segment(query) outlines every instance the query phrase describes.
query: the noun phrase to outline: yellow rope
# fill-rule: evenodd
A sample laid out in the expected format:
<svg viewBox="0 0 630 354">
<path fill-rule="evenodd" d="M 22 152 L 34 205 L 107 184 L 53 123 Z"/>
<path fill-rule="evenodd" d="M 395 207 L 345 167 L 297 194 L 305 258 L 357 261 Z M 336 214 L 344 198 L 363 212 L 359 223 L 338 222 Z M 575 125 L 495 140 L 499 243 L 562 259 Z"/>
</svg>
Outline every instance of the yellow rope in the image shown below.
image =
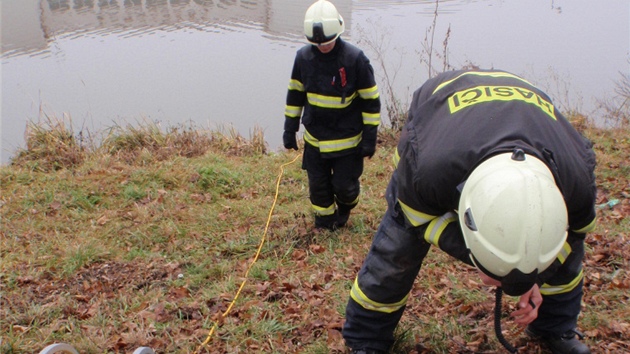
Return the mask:
<svg viewBox="0 0 630 354">
<path fill-rule="evenodd" d="M 272 214 L 276 204 L 279 192 L 279 187 L 284 170 L 284 167 L 293 163 L 302 155 L 298 154 L 292 161 L 284 164 L 280 168 L 281 170 L 276 183 L 276 189 L 275 193 L 274 200 L 270 209 L 266 225 L 258 248 L 254 258 L 245 272 L 244 279 L 239 288 L 236 294 L 227 309 L 222 315 L 221 317 L 224 318 L 228 315 L 234 305 L 246 283 L 248 275 L 251 269 L 257 260 L 264 245 Z M 195 353 L 199 353 L 200 349 L 211 341 L 213 333 L 217 327 L 216 321 L 215 323 L 209 332 L 205 340 L 197 349 Z"/>
</svg>

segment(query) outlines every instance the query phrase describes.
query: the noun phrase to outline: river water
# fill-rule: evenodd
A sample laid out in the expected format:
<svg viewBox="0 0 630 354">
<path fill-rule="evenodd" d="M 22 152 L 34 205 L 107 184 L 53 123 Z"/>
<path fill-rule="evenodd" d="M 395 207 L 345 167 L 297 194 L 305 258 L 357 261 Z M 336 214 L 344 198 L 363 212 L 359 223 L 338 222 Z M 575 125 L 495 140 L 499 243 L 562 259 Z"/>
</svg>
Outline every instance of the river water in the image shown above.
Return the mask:
<svg viewBox="0 0 630 354">
<path fill-rule="evenodd" d="M 247 138 L 256 126 L 262 128 L 271 151 L 281 147 L 285 95 L 295 52 L 305 43 L 301 33 L 304 12 L 313 0 L 1 0 L 0 5 L 2 33 L 1 110 L 1 163 L 7 163 L 17 148 L 24 146 L 24 132 L 28 121 L 38 122 L 48 117 L 69 120 L 76 131 L 98 132 L 115 125 L 134 125 L 149 120 L 165 127 L 191 124 L 204 129 L 233 128 Z M 597 101 L 611 96 L 620 77 L 629 73 L 630 43 L 630 6 L 628 0 L 440 0 L 395 1 L 375 0 L 336 0 L 336 5 L 346 21 L 345 39 L 360 46 L 372 61 L 383 98 L 390 86 L 394 96 L 405 106 L 414 90 L 447 63 L 450 69 L 473 65 L 485 68 L 504 69 L 524 76 L 549 93 L 560 108 L 578 110 L 597 118 Z"/>
</svg>

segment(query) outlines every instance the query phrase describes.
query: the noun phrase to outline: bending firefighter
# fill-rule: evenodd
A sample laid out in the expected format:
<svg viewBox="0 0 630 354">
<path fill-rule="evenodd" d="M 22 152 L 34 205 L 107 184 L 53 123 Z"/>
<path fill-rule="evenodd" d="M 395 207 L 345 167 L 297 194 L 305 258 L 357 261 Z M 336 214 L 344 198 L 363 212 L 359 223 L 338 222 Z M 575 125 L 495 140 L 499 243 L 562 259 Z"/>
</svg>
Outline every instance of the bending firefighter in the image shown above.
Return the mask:
<svg viewBox="0 0 630 354">
<path fill-rule="evenodd" d="M 345 30 L 343 19 L 331 2 L 320 0 L 311 5 L 306 12 L 304 23 L 305 36 L 310 43 L 297 51 L 291 75 L 286 102 L 283 144 L 286 149 L 298 149 L 296 135 L 301 121 L 305 128 L 304 137 L 305 142 L 302 168 L 307 171 L 311 204 L 315 215 L 315 227 L 332 230 L 345 225 L 353 208 L 358 204 L 360 192 L 359 179 L 363 172 L 363 158 L 372 156 L 375 152 L 378 126 L 380 122 L 380 100 L 372 68 L 368 59 L 361 50 L 341 39 L 340 34 Z"/>
<path fill-rule="evenodd" d="M 404 311 L 412 286 L 430 246 L 436 246 L 451 256 L 477 268 L 484 283 L 500 287 L 506 294 L 520 297 L 512 318 L 518 324 L 526 327 L 526 333 L 549 346 L 553 353 L 590 353 L 589 348 L 578 339 L 577 322 L 582 298 L 584 239 L 595 223 L 595 157 L 591 144 L 555 109 L 547 95 L 522 78 L 505 71 L 450 71 L 429 80 L 414 93 L 407 122 L 403 129 L 394 159 L 396 167 L 386 193 L 388 208 L 351 290 L 343 332 L 347 345 L 356 353 L 385 353 L 393 343 L 393 333 Z"/>
</svg>

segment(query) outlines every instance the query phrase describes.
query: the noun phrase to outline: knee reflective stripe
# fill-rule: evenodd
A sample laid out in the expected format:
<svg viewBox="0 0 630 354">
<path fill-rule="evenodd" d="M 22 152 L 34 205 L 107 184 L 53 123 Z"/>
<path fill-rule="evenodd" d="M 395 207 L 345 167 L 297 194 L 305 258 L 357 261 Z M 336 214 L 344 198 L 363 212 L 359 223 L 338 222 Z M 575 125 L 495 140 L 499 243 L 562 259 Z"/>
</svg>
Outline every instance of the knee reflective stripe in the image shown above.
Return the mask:
<svg viewBox="0 0 630 354">
<path fill-rule="evenodd" d="M 570 244 L 567 242 L 565 242 L 557 257 L 561 264 L 565 264 L 564 263 L 569 255 L 570 255 L 572 250 Z"/>
<path fill-rule="evenodd" d="M 580 272 L 570 283 L 561 285 L 555 285 L 543 284 L 540 289 L 541 295 L 555 295 L 569 292 L 573 290 L 580 282 L 583 278 L 583 270 L 580 270 Z"/>
<path fill-rule="evenodd" d="M 354 201 L 347 203 L 344 202 L 340 200 L 335 196 L 335 199 L 337 203 L 342 204 L 348 206 L 354 206 L 358 204 L 360 197 L 360 193 L 359 196 L 356 197 Z"/>
<path fill-rule="evenodd" d="M 578 230 L 573 230 L 574 232 L 579 233 L 587 233 L 593 231 L 595 227 L 596 223 L 596 219 L 593 219 L 588 225 Z"/>
<path fill-rule="evenodd" d="M 440 217 L 432 220 L 427 227 L 424 233 L 424 239 L 429 243 L 435 246 L 439 247 L 439 239 L 447 225 L 453 221 L 457 220 L 457 214 L 453 212 L 448 212 Z"/>
<path fill-rule="evenodd" d="M 436 218 L 436 216 L 431 215 L 423 213 L 412 208 L 405 204 L 399 199 L 398 202 L 400 205 L 403 212 L 412 226 L 416 227 L 424 224 Z"/>
<path fill-rule="evenodd" d="M 335 211 L 335 205 L 334 203 L 327 207 L 322 207 L 312 204 L 312 208 L 313 208 L 315 214 L 319 216 L 324 216 L 333 215 Z"/>
<path fill-rule="evenodd" d="M 369 299 L 361 290 L 359 287 L 357 278 L 355 280 L 350 295 L 352 299 L 364 308 L 369 310 L 386 313 L 390 313 L 394 312 L 398 310 L 406 304 L 408 297 L 408 295 L 404 297 L 401 301 L 394 303 L 389 304 L 379 303 Z"/>
</svg>

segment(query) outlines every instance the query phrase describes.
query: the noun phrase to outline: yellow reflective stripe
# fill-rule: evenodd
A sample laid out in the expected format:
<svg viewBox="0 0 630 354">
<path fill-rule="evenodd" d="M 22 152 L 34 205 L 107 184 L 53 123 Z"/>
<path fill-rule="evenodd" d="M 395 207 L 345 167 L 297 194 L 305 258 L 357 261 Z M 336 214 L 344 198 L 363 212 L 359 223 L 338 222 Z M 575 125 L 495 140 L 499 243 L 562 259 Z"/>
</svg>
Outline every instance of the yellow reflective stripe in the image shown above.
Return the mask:
<svg viewBox="0 0 630 354">
<path fill-rule="evenodd" d="M 307 131 L 305 131 L 304 140 L 311 145 L 319 148 L 320 152 L 325 153 L 329 153 L 334 152 L 341 151 L 358 146 L 360 143 L 362 134 L 357 135 L 349 138 L 332 140 L 319 140 L 314 137 Z"/>
<path fill-rule="evenodd" d="M 320 141 L 320 152 L 325 153 L 340 151 L 348 149 L 355 147 L 359 145 L 361 141 L 361 134 L 350 138 L 334 140 Z"/>
<path fill-rule="evenodd" d="M 346 205 L 354 205 L 358 204 L 360 197 L 360 193 L 362 192 L 359 192 L 359 194 L 355 199 L 355 200 L 349 203 L 342 202 L 338 200 L 336 201 L 339 203 Z"/>
<path fill-rule="evenodd" d="M 319 149 L 319 140 L 318 140 L 314 137 L 306 130 L 303 137 L 304 137 L 304 141 L 315 147 L 318 147 Z"/>
<path fill-rule="evenodd" d="M 569 243 L 567 242 L 565 242 L 557 257 L 561 264 L 565 264 L 564 263 L 572 251 L 572 249 Z"/>
<path fill-rule="evenodd" d="M 578 230 L 573 230 L 574 232 L 579 233 L 586 233 L 591 232 L 595 229 L 596 223 L 596 219 L 593 219 L 588 225 Z"/>
<path fill-rule="evenodd" d="M 453 221 L 457 220 L 457 214 L 453 212 L 447 212 L 447 213 L 438 218 L 433 219 L 429 224 L 426 229 L 424 235 L 424 239 L 431 244 L 439 247 L 439 239 L 447 225 Z"/>
<path fill-rule="evenodd" d="M 469 71 L 471 72 L 466 72 L 450 80 L 444 82 L 435 88 L 432 94 L 434 94 L 441 89 L 453 82 L 464 76 L 469 75 L 479 76 L 496 77 L 504 77 L 516 79 L 523 82 L 527 84 L 536 87 L 526 80 L 522 78 L 515 75 L 504 72 L 481 72 Z"/>
<path fill-rule="evenodd" d="M 345 98 L 345 99 L 342 103 L 342 97 L 334 96 L 328 96 L 320 95 L 313 93 L 308 92 L 307 95 L 308 102 L 313 106 L 328 108 L 340 109 L 348 107 L 357 96 L 357 93 L 355 92 L 350 96 Z"/>
<path fill-rule="evenodd" d="M 580 270 L 580 272 L 570 283 L 562 285 L 555 285 L 543 284 L 540 290 L 542 295 L 555 295 L 569 292 L 573 290 L 579 283 L 583 278 L 583 270 Z"/>
<path fill-rule="evenodd" d="M 370 299 L 363 293 L 359 287 L 357 278 L 355 278 L 354 284 L 353 284 L 350 295 L 354 301 L 355 301 L 364 308 L 370 310 L 385 313 L 391 313 L 396 311 L 403 307 L 406 303 L 409 295 L 407 295 L 400 301 L 395 303 L 387 304 L 377 302 Z"/>
<path fill-rule="evenodd" d="M 293 90 L 303 92 L 305 91 L 304 86 L 300 81 L 293 79 L 291 79 L 289 83 L 288 89 L 291 90 Z"/>
<path fill-rule="evenodd" d="M 400 205 L 403 212 L 411 224 L 412 226 L 416 227 L 424 224 L 436 218 L 436 216 L 431 215 L 423 213 L 419 211 L 413 209 L 407 205 L 403 203 L 399 198 L 398 200 Z"/>
<path fill-rule="evenodd" d="M 362 112 L 363 124 L 366 125 L 379 125 L 380 123 L 380 113 L 372 113 Z"/>
<path fill-rule="evenodd" d="M 400 160 L 400 155 L 397 148 L 396 150 L 395 148 L 395 154 L 394 152 L 393 158 L 394 168 L 397 168 Z"/>
<path fill-rule="evenodd" d="M 477 104 L 498 101 L 504 102 L 509 101 L 518 101 L 533 105 L 539 108 L 542 112 L 546 114 L 554 120 L 557 120 L 554 106 L 540 95 L 533 91 L 525 88 L 513 86 L 498 86 L 482 85 L 469 88 L 453 93 L 448 99 L 448 105 L 450 113 L 452 114 Z"/>
<path fill-rule="evenodd" d="M 321 207 L 314 204 L 312 204 L 312 210 L 313 208 L 315 214 L 319 216 L 324 216 L 333 215 L 335 211 L 335 205 L 334 203 L 327 207 Z"/>
<path fill-rule="evenodd" d="M 362 99 L 375 99 L 379 97 L 380 96 L 376 85 L 374 86 L 369 88 L 357 90 L 359 94 Z"/>
<path fill-rule="evenodd" d="M 287 116 L 293 118 L 301 117 L 302 112 L 303 108 L 302 106 L 294 106 L 286 105 L 285 110 L 285 116 Z"/>
</svg>

